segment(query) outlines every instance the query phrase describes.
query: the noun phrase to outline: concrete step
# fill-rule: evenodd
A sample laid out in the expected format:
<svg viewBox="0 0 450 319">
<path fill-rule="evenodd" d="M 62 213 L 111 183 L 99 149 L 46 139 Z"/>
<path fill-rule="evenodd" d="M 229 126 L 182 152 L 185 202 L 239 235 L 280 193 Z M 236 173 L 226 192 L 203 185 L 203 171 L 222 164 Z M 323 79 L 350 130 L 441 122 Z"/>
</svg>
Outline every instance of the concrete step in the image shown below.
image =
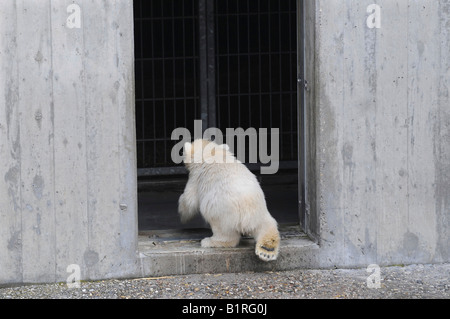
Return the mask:
<svg viewBox="0 0 450 319">
<path fill-rule="evenodd" d="M 276 261 L 266 262 L 260 260 L 254 253 L 255 241 L 251 238 L 243 237 L 238 247 L 234 248 L 201 248 L 200 239 L 211 235 L 210 229 L 174 230 L 162 231 L 162 230 L 139 232 L 139 248 L 142 276 L 147 277 L 207 273 L 253 272 L 290 270 L 300 268 L 307 268 L 311 263 L 310 259 L 314 250 L 318 250 L 318 245 L 311 241 L 296 225 L 282 225 L 280 229 L 281 241 L 279 257 Z"/>
</svg>

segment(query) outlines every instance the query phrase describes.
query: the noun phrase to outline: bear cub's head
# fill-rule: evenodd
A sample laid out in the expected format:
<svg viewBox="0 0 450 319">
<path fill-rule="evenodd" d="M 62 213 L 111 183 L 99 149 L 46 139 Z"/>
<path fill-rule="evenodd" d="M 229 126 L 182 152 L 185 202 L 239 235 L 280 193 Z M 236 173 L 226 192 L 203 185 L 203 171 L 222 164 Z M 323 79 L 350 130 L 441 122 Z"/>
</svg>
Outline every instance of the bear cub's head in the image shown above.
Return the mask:
<svg viewBox="0 0 450 319">
<path fill-rule="evenodd" d="M 183 153 L 183 161 L 188 169 L 192 168 L 193 165 L 206 163 L 208 164 L 219 163 L 225 163 L 236 162 L 235 158 L 229 150 L 228 145 L 224 144 L 219 145 L 212 141 L 207 140 L 203 139 L 195 139 L 192 143 L 188 142 L 184 144 Z"/>
</svg>

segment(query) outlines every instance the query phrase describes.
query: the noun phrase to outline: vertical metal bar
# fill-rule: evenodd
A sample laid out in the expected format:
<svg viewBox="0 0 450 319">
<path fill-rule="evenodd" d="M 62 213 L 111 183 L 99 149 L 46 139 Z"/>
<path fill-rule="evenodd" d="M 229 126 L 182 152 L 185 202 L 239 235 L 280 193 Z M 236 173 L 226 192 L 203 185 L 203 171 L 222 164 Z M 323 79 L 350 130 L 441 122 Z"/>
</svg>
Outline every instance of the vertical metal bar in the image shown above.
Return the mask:
<svg viewBox="0 0 450 319">
<path fill-rule="evenodd" d="M 151 24 L 150 22 L 151 28 L 151 33 L 152 51 L 151 55 L 152 59 L 151 58 L 152 68 L 152 105 L 153 121 L 152 126 L 153 124 L 153 140 L 154 138 L 153 145 L 153 165 L 155 165 L 156 161 L 156 140 L 155 142 L 156 134 L 156 104 L 154 99 L 155 97 L 155 84 L 156 80 L 155 73 L 155 61 L 154 30 L 154 21 L 155 23 L 154 17 L 151 17 Z M 152 0 L 152 6 L 151 4 L 152 12 L 155 12 L 154 7 L 155 2 L 153 1 Z"/>
<path fill-rule="evenodd" d="M 279 58 L 279 113 L 280 117 L 279 122 L 279 127 L 281 136 L 279 136 L 280 142 L 280 159 L 283 160 L 284 154 L 284 145 L 283 141 L 285 137 L 283 123 L 283 109 L 282 100 L 284 91 L 282 87 L 282 79 L 283 75 L 282 64 L 282 55 L 281 30 L 282 25 L 281 22 L 281 8 L 280 1 L 278 1 L 278 40 L 279 50 L 278 54 Z"/>
<path fill-rule="evenodd" d="M 289 0 L 289 67 L 290 73 L 289 71 L 289 76 L 290 106 L 290 143 L 291 147 L 290 154 L 290 158 L 293 159 L 295 158 L 294 150 L 295 148 L 294 146 L 296 142 L 294 139 L 295 134 L 293 122 L 294 116 L 298 116 L 298 112 L 296 112 L 294 107 L 296 104 L 294 90 L 294 81 L 295 77 L 293 75 L 294 69 L 292 65 L 292 59 L 293 51 L 292 44 L 293 46 L 292 39 L 292 32 L 296 37 L 295 27 L 292 31 L 292 12 L 296 12 L 296 1 Z M 294 5 L 294 8 L 291 6 Z"/>
<path fill-rule="evenodd" d="M 231 127 L 231 118 L 230 101 L 231 97 L 230 96 L 231 85 L 230 84 L 230 40 L 229 19 L 229 2 L 227 1 L 226 9 L 227 33 L 227 80 L 228 78 L 227 85 L 227 102 L 228 122 L 228 127 Z"/>
<path fill-rule="evenodd" d="M 298 75 L 297 78 L 298 106 L 297 108 L 298 112 L 297 117 L 298 123 L 297 127 L 298 131 L 298 139 L 299 143 L 298 152 L 298 164 L 299 166 L 298 172 L 299 208 L 299 213 L 300 225 L 306 233 L 308 214 L 307 203 L 308 199 L 307 166 L 306 127 L 306 109 L 304 91 L 304 27 L 303 4 L 303 0 L 297 0 L 297 62 L 297 71 Z"/>
<path fill-rule="evenodd" d="M 237 42 L 237 52 L 236 56 L 237 62 L 237 69 L 236 71 L 238 76 L 237 77 L 237 86 L 238 92 L 237 94 L 238 110 L 237 114 L 239 126 L 241 126 L 241 96 L 240 69 L 240 56 L 241 58 L 240 49 L 240 8 L 238 3 L 237 5 L 237 11 L 236 15 L 237 25 L 236 30 L 237 28 L 237 36 L 236 34 Z"/>
<path fill-rule="evenodd" d="M 162 18 L 161 22 L 162 40 L 162 71 L 163 69 L 162 76 L 162 83 L 163 89 L 162 87 L 163 95 L 163 126 L 164 136 L 166 132 L 166 123 L 167 119 L 166 114 L 166 81 L 165 66 L 166 62 L 165 41 L 166 40 L 164 24 L 166 18 L 164 10 L 164 7 L 161 0 L 161 6 Z M 166 149 L 166 141 L 167 140 L 163 139 L 164 146 L 164 150 Z M 166 163 L 166 156 L 165 152 L 163 152 L 164 158 L 164 163 Z"/>
<path fill-rule="evenodd" d="M 207 128 L 208 124 L 208 62 L 207 58 L 208 54 L 207 43 L 207 0 L 199 0 L 198 3 L 199 13 L 198 11 L 199 16 L 198 20 L 199 26 L 199 41 L 200 75 L 200 101 L 201 113 L 202 127 L 203 131 Z"/>
<path fill-rule="evenodd" d="M 291 4 L 292 0 L 289 0 L 288 5 L 288 11 L 289 11 L 288 15 L 289 35 L 288 33 L 289 41 L 289 75 L 288 75 L 290 80 L 289 83 L 289 103 L 290 101 L 289 110 L 290 115 L 289 118 L 291 119 L 289 125 L 289 142 L 290 148 L 289 152 L 290 156 L 290 160 L 294 158 L 293 153 L 293 133 L 292 118 L 293 114 L 292 109 L 292 89 L 293 91 L 292 84 L 292 57 L 291 59 L 292 51 L 292 43 L 291 16 L 291 10 L 292 12 Z"/>
<path fill-rule="evenodd" d="M 172 52 L 172 62 L 173 76 L 172 83 L 173 89 L 172 87 L 173 97 L 173 127 L 176 128 L 177 108 L 177 101 L 176 96 L 177 98 L 176 85 L 176 66 L 175 62 L 176 58 L 175 45 L 175 5 L 172 0 Z M 166 137 L 170 140 L 170 137 L 168 133 Z M 167 147 L 165 151 L 166 153 L 167 151 Z"/>
<path fill-rule="evenodd" d="M 192 7 L 193 15 L 192 19 L 193 25 L 193 33 L 194 31 L 193 38 L 194 43 L 193 48 L 193 55 L 194 61 L 193 59 L 194 66 L 193 71 L 194 69 L 194 97 L 195 95 L 194 102 L 195 100 L 194 107 L 194 117 L 198 116 L 198 103 L 199 97 L 198 99 L 197 76 L 197 65 L 200 61 L 197 60 L 197 47 L 195 44 L 195 40 L 198 39 L 200 43 L 199 35 L 195 32 L 197 31 L 196 26 L 196 14 L 195 16 L 196 8 L 196 4 L 198 4 L 198 2 L 194 1 L 192 1 Z M 200 10 L 198 8 L 197 15 L 197 22 L 200 26 L 200 21 L 199 12 Z"/>
<path fill-rule="evenodd" d="M 271 128 L 273 127 L 272 116 L 272 49 L 271 44 L 272 46 L 271 39 L 271 17 L 270 10 L 269 8 L 268 18 L 268 22 L 269 38 L 268 36 L 269 42 L 269 102 L 269 111 L 270 119 L 269 124 Z"/>
<path fill-rule="evenodd" d="M 215 71 L 215 19 L 214 0 L 207 0 L 206 5 L 206 29 L 207 35 L 206 39 L 207 43 L 207 77 L 208 75 L 207 83 L 208 87 L 207 91 L 208 97 L 208 122 L 207 120 L 208 127 L 216 127 L 216 105 L 215 78 L 216 80 Z"/>
<path fill-rule="evenodd" d="M 249 127 L 252 127 L 252 116 L 251 107 L 252 103 L 251 84 L 251 66 L 250 68 L 251 63 L 250 40 L 250 5 L 248 0 L 247 2 L 247 48 L 248 56 L 247 54 L 248 72 L 248 109 Z"/>
<path fill-rule="evenodd" d="M 219 22 L 219 12 L 215 10 L 216 11 L 215 18 L 216 18 L 214 28 L 215 26 L 215 54 L 217 57 L 215 62 L 216 64 L 216 71 L 218 75 L 216 77 L 215 75 L 216 86 L 215 84 L 216 90 L 216 125 L 220 127 L 221 121 L 221 115 L 220 94 L 221 90 L 220 85 L 221 85 L 220 80 L 220 54 L 218 42 L 219 44 L 221 40 L 219 37 L 219 30 L 218 26 Z M 217 4 L 215 4 L 216 8 Z"/>
<path fill-rule="evenodd" d="M 258 1 L 258 64 L 258 69 L 260 73 L 260 75 L 258 79 L 258 83 L 259 87 L 258 86 L 259 98 L 259 112 L 260 116 L 259 121 L 259 126 L 262 127 L 262 78 L 261 74 L 262 66 L 261 59 L 262 61 L 261 46 L 261 12 L 260 1 Z"/>
<path fill-rule="evenodd" d="M 183 58 L 183 103 L 184 117 L 183 115 L 184 121 L 184 127 L 187 127 L 187 122 L 186 97 L 187 99 L 186 92 L 186 51 L 185 49 L 186 41 L 185 22 L 184 24 L 185 19 L 185 15 L 184 4 L 183 2 L 182 9 L 182 33 L 183 37 L 182 42 L 183 50 L 182 48 Z"/>
<path fill-rule="evenodd" d="M 139 19 L 140 35 L 140 47 L 141 45 L 140 52 L 141 53 L 139 62 L 140 68 L 141 93 L 140 99 L 141 97 L 141 118 L 142 132 L 142 136 L 139 138 L 143 139 L 145 134 L 144 135 L 145 129 L 145 111 L 144 113 L 145 108 L 145 104 L 144 97 L 145 99 L 144 91 L 145 93 L 144 78 L 144 65 L 143 34 L 143 30 L 142 7 L 142 0 L 139 3 L 139 9 L 140 7 L 139 13 L 140 21 Z M 144 165 L 145 161 L 145 153 L 146 143 L 142 141 L 141 145 L 142 149 L 142 162 Z"/>
</svg>

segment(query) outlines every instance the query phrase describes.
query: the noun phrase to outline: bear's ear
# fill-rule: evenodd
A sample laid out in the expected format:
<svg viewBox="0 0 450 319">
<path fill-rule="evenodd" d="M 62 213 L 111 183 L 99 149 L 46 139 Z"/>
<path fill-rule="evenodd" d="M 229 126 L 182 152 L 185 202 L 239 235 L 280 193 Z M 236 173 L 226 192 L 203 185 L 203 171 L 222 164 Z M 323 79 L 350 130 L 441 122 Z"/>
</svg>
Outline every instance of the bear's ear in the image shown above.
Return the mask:
<svg viewBox="0 0 450 319">
<path fill-rule="evenodd" d="M 192 152 L 192 144 L 190 142 L 186 142 L 184 145 L 184 155 L 191 154 Z"/>
<path fill-rule="evenodd" d="M 230 148 L 229 147 L 227 144 L 222 144 L 218 146 L 227 151 L 229 151 Z"/>
</svg>

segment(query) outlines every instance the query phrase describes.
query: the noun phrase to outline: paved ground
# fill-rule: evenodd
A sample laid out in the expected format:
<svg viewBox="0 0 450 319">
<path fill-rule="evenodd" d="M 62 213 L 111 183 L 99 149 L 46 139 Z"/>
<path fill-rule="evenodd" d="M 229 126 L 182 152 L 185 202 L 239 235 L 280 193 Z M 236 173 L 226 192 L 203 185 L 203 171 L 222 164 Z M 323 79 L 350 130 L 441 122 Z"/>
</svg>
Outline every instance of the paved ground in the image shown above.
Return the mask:
<svg viewBox="0 0 450 319">
<path fill-rule="evenodd" d="M 249 299 L 297 299 L 336 298 L 351 299 L 355 298 L 412 299 L 418 298 L 423 299 L 450 299 L 450 263 L 440 265 L 418 265 L 387 267 L 379 268 L 380 288 L 369 288 L 367 282 L 369 277 L 369 285 L 376 285 L 376 272 L 369 273 L 366 269 L 336 270 L 299 270 L 282 272 L 192 275 L 122 280 L 109 280 L 93 282 L 81 282 L 81 288 L 70 288 L 64 283 L 45 285 L 33 285 L 0 289 L 0 299 L 43 298 L 86 299 L 101 298 L 113 299 L 130 298 L 184 298 L 201 299 L 205 298 L 216 299 L 228 298 Z"/>
</svg>

